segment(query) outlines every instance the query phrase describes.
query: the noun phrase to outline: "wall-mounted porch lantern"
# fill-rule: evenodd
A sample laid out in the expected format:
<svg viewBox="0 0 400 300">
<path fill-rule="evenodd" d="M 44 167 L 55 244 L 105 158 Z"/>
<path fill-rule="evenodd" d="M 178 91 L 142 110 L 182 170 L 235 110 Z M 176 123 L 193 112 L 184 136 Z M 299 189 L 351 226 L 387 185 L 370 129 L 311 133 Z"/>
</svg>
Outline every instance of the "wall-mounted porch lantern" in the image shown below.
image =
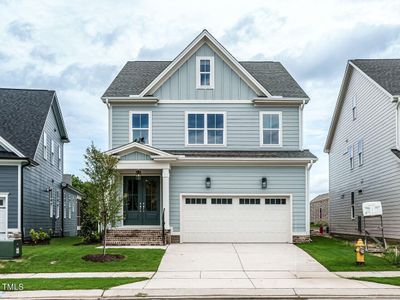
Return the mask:
<svg viewBox="0 0 400 300">
<path fill-rule="evenodd" d="M 207 188 L 211 188 L 211 178 L 209 177 L 207 177 L 205 181 L 205 187 Z"/>
<path fill-rule="evenodd" d="M 136 172 L 136 178 L 137 180 L 141 180 L 141 172 L 142 171 L 138 170 Z"/>
<path fill-rule="evenodd" d="M 262 189 L 266 189 L 267 187 L 267 178 L 266 177 L 262 177 L 261 182 L 261 187 Z"/>
</svg>

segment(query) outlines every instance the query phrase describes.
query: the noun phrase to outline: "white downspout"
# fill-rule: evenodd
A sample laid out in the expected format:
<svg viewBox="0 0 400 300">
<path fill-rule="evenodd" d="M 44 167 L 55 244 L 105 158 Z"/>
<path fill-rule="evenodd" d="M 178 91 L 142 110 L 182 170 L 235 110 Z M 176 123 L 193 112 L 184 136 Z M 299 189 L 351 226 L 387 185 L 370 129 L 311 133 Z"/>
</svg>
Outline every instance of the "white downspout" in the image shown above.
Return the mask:
<svg viewBox="0 0 400 300">
<path fill-rule="evenodd" d="M 306 207 L 305 213 L 306 212 L 305 216 L 306 222 L 306 234 L 309 235 L 310 235 L 310 203 L 309 199 L 310 181 L 310 175 L 309 177 L 310 170 L 314 163 L 311 159 L 310 162 L 306 165 L 305 170 L 306 175 L 305 173 L 306 179 L 305 177 L 306 183 L 306 193 L 305 197 Z"/>
</svg>

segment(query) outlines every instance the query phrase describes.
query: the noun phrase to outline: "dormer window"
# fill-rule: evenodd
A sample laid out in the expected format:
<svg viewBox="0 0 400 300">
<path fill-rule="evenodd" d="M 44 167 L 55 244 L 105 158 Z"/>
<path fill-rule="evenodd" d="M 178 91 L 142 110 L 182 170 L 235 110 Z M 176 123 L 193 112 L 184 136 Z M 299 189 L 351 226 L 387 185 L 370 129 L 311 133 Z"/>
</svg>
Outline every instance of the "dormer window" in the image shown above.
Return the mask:
<svg viewBox="0 0 400 300">
<path fill-rule="evenodd" d="M 197 89 L 213 89 L 214 87 L 214 57 L 207 57 L 200 56 L 196 57 L 196 81 L 197 81 L 196 85 Z"/>
</svg>

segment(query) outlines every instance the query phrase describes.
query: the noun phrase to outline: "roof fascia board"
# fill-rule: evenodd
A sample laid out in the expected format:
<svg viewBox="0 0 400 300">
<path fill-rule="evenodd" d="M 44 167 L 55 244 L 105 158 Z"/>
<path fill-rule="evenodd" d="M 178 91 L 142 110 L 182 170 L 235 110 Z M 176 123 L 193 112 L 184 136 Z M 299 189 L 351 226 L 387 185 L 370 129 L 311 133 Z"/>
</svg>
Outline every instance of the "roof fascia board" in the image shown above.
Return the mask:
<svg viewBox="0 0 400 300">
<path fill-rule="evenodd" d="M 248 84 L 254 89 L 257 94 L 263 93 L 266 96 L 270 98 L 271 94 L 243 67 L 207 30 L 203 30 L 171 63 L 166 69 L 162 72 L 138 95 L 142 97 L 152 91 L 154 91 L 166 81 L 173 73 L 179 67 L 208 40 L 210 42 L 209 46 L 220 55 L 223 60 L 231 66 L 235 66 L 236 69 L 240 71 L 239 76 Z"/>
<path fill-rule="evenodd" d="M 51 106 L 55 115 L 56 120 L 62 137 L 62 139 L 64 142 L 68 142 L 71 140 L 69 140 L 67 131 L 60 106 L 58 100 L 58 98 L 55 92 L 54 93 L 52 104 Z"/>
<path fill-rule="evenodd" d="M 18 157 L 22 158 L 26 158 L 25 157 L 21 152 L 5 139 L 1 136 L 0 137 L 0 145 L 1 145 L 6 149 L 11 152 L 15 153 Z"/>
<path fill-rule="evenodd" d="M 238 158 L 216 157 L 212 158 L 208 157 L 183 157 L 179 159 L 181 160 L 180 161 L 203 162 L 257 162 L 261 161 L 280 162 L 302 162 L 306 163 L 315 162 L 319 159 L 315 158 Z"/>
<path fill-rule="evenodd" d="M 105 152 L 106 154 L 113 155 L 130 150 L 136 149 L 140 150 L 157 155 L 167 157 L 172 157 L 174 156 L 168 153 L 157 149 L 153 147 L 135 142 L 131 142 L 133 143 L 126 144 L 109 150 Z"/>
</svg>

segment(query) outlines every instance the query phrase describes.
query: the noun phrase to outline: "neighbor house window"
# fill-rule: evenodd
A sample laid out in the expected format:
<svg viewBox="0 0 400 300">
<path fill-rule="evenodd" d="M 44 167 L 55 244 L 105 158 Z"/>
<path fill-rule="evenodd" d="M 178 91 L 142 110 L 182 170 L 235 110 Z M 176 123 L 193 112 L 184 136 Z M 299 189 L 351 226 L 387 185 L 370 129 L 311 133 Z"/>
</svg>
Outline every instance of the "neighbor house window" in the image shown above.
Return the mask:
<svg viewBox="0 0 400 300">
<path fill-rule="evenodd" d="M 59 145 L 58 150 L 58 169 L 61 170 L 62 168 L 62 154 L 61 145 Z"/>
<path fill-rule="evenodd" d="M 354 167 L 354 156 L 353 147 L 352 145 L 348 147 L 348 153 L 349 157 L 350 167 L 352 170 Z"/>
<path fill-rule="evenodd" d="M 356 108 L 357 102 L 357 98 L 358 97 L 354 96 L 352 98 L 352 116 L 354 121 L 357 117 L 357 106 Z"/>
<path fill-rule="evenodd" d="M 130 140 L 134 142 L 136 142 L 144 144 L 151 144 L 151 122 L 152 124 L 151 117 L 151 112 L 130 112 L 130 120 L 131 124 L 130 133 Z"/>
<path fill-rule="evenodd" d="M 50 191 L 49 194 L 49 206 L 50 218 L 53 218 L 54 214 L 54 196 L 53 191 Z"/>
<path fill-rule="evenodd" d="M 210 89 L 214 88 L 214 57 L 205 57 L 200 56 L 196 57 L 196 87 L 199 89 Z"/>
<path fill-rule="evenodd" d="M 322 219 L 322 208 L 319 208 L 319 219 Z"/>
<path fill-rule="evenodd" d="M 260 112 L 260 136 L 261 146 L 281 146 L 282 140 L 281 142 L 282 136 L 282 116 L 281 112 Z"/>
<path fill-rule="evenodd" d="M 52 166 L 54 163 L 55 157 L 54 159 L 55 153 L 55 144 L 53 140 L 51 140 L 51 162 Z"/>
<path fill-rule="evenodd" d="M 351 192 L 351 219 L 354 219 L 355 217 L 355 197 L 354 199 L 355 195 L 354 192 Z"/>
<path fill-rule="evenodd" d="M 60 192 L 58 191 L 56 191 L 56 218 L 58 219 L 60 215 Z"/>
<path fill-rule="evenodd" d="M 68 218 L 71 219 L 72 211 L 72 203 L 71 196 L 69 196 L 68 199 Z"/>
<path fill-rule="evenodd" d="M 225 133 L 225 113 L 187 113 L 187 130 L 186 145 L 225 145 L 226 134 Z"/>
<path fill-rule="evenodd" d="M 43 137 L 43 156 L 46 161 L 47 159 L 47 151 L 48 153 L 47 146 L 48 148 L 47 143 L 47 134 L 48 133 L 44 132 Z"/>
<path fill-rule="evenodd" d="M 363 149 L 363 141 L 361 138 L 358 142 L 358 159 L 359 165 L 360 167 L 363 163 L 364 156 Z"/>
<path fill-rule="evenodd" d="M 67 208 L 66 204 L 67 198 L 65 194 L 64 194 L 63 209 L 63 218 L 65 219 L 67 215 Z"/>
</svg>

